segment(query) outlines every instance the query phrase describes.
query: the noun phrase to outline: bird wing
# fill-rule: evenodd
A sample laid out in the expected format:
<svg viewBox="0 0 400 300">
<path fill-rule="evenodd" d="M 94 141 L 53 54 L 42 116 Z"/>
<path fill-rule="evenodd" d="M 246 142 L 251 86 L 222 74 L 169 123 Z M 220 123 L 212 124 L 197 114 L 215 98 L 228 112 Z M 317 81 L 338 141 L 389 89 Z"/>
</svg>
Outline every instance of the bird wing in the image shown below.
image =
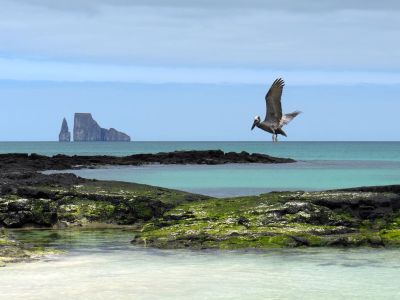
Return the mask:
<svg viewBox="0 0 400 300">
<path fill-rule="evenodd" d="M 267 111 L 266 114 L 265 121 L 269 123 L 278 125 L 282 117 L 282 113 L 281 98 L 284 85 L 284 80 L 280 78 L 274 81 L 268 92 L 265 97 L 266 103 L 266 107 Z"/>
<path fill-rule="evenodd" d="M 280 121 L 279 125 L 281 125 L 278 127 L 281 127 L 288 124 L 289 123 L 298 115 L 301 113 L 300 111 L 297 111 L 283 115 Z"/>
</svg>

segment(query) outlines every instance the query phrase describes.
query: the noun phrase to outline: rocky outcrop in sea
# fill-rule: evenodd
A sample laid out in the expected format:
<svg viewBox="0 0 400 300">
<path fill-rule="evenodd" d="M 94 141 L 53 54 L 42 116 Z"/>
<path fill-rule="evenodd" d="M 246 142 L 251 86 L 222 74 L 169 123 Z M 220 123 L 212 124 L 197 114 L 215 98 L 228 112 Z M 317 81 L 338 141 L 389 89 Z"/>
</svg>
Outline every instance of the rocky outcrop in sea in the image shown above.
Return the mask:
<svg viewBox="0 0 400 300">
<path fill-rule="evenodd" d="M 77 156 L 79 155 L 69 156 L 60 154 L 51 157 L 42 155 L 34 154 L 13 153 L 7 154 L 0 154 L 0 168 L 3 172 L 14 171 L 38 171 L 51 170 L 74 169 L 110 165 L 130 165 L 134 166 L 152 164 L 182 164 L 210 165 L 240 163 L 260 163 L 264 164 L 291 163 L 296 161 L 289 158 L 282 158 L 256 153 L 248 153 L 243 151 L 239 153 L 233 152 L 224 152 L 221 150 L 205 150 L 203 151 L 183 151 L 137 154 L 122 157 L 101 155 L 89 156 Z"/>
<path fill-rule="evenodd" d="M 59 142 L 70 142 L 71 140 L 71 134 L 69 130 L 68 124 L 65 118 L 64 118 L 62 123 L 61 130 L 59 134 Z"/>
<path fill-rule="evenodd" d="M 75 113 L 74 122 L 74 134 L 73 132 L 75 142 L 95 142 L 99 141 L 108 142 L 128 142 L 132 139 L 128 135 L 113 128 L 109 129 L 101 128 L 97 122 L 95 121 L 90 113 Z"/>
</svg>

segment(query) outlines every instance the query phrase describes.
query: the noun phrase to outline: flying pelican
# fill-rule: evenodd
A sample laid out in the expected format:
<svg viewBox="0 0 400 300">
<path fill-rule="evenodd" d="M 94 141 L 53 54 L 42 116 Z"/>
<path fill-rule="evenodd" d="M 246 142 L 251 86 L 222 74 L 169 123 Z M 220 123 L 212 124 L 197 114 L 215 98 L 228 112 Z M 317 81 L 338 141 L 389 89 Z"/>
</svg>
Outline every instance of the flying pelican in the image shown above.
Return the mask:
<svg viewBox="0 0 400 300">
<path fill-rule="evenodd" d="M 278 77 L 273 83 L 265 97 L 266 103 L 266 115 L 265 120 L 261 122 L 260 116 L 256 116 L 252 125 L 251 130 L 253 130 L 256 126 L 259 128 L 272 134 L 272 141 L 277 143 L 278 139 L 278 133 L 286 137 L 286 133 L 284 132 L 282 128 L 295 118 L 295 117 L 301 113 L 300 111 L 296 111 L 288 114 L 282 114 L 281 98 L 284 85 L 284 80 Z"/>
</svg>

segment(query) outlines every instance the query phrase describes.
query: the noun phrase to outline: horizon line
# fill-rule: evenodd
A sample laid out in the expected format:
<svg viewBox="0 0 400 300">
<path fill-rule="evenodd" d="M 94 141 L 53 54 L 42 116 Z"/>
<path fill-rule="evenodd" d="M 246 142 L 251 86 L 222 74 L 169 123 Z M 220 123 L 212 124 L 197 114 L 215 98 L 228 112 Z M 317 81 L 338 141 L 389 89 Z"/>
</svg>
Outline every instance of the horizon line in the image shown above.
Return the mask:
<svg viewBox="0 0 400 300">
<path fill-rule="evenodd" d="M 73 144 L 77 143 L 84 144 L 96 143 L 105 144 L 128 144 L 132 143 L 161 142 L 182 142 L 191 143 L 196 142 L 205 143 L 209 142 L 210 143 L 214 142 L 225 143 L 230 143 L 239 142 L 250 143 L 254 142 L 255 143 L 264 142 L 273 143 L 269 140 L 136 140 L 128 142 L 96 141 L 74 142 L 76 141 L 66 142 L 60 142 L 56 140 L 3 140 L 5 141 L 0 141 L 0 143 L 50 143 L 69 144 Z M 400 140 L 289 140 L 291 141 L 280 140 L 279 143 L 304 142 L 400 142 Z"/>
</svg>

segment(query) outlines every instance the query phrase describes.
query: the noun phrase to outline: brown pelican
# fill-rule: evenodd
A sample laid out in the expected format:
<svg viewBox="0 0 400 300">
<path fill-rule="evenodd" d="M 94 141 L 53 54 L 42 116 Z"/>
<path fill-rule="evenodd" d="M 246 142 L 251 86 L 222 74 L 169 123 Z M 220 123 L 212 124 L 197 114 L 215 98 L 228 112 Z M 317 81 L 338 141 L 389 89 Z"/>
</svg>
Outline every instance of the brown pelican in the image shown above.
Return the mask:
<svg viewBox="0 0 400 300">
<path fill-rule="evenodd" d="M 268 92 L 265 97 L 266 103 L 266 115 L 265 120 L 261 122 L 260 116 L 256 116 L 251 129 L 252 131 L 256 126 L 259 128 L 272 134 L 272 141 L 277 142 L 278 133 L 286 137 L 286 133 L 284 132 L 282 128 L 295 118 L 298 114 L 302 113 L 300 111 L 296 111 L 288 114 L 282 114 L 281 98 L 284 85 L 284 80 L 280 78 L 274 81 Z"/>
</svg>

